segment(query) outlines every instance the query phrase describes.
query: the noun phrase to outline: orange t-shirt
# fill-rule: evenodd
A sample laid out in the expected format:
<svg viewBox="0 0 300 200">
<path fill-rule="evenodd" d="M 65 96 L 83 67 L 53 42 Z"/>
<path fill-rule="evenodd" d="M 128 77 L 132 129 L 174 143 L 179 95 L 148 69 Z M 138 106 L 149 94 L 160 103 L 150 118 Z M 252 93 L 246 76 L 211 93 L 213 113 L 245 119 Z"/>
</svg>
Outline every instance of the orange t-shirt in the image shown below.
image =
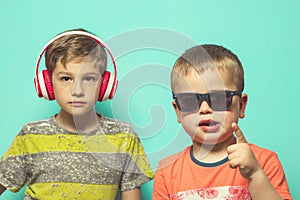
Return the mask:
<svg viewBox="0 0 300 200">
<path fill-rule="evenodd" d="M 154 183 L 153 200 L 162 200 L 167 199 L 176 200 L 193 199 L 197 200 L 208 199 L 222 199 L 231 200 L 235 199 L 244 200 L 250 200 L 251 198 L 248 188 L 248 181 L 244 178 L 241 175 L 238 168 L 234 169 L 230 168 L 227 158 L 216 163 L 209 163 L 209 164 L 200 162 L 194 158 L 191 146 L 189 146 L 183 151 L 160 161 L 159 166 L 154 179 Z M 276 154 L 269 150 L 250 144 L 251 148 L 262 168 L 268 177 L 271 183 L 278 193 L 285 199 L 292 199 L 289 191 L 287 182 L 280 162 Z"/>
</svg>

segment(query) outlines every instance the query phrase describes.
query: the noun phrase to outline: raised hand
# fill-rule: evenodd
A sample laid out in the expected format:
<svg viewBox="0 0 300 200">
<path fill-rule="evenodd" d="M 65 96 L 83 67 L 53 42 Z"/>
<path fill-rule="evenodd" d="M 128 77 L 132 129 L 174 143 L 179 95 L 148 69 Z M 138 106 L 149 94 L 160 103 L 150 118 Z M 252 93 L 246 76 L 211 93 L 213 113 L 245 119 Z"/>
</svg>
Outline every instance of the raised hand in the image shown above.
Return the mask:
<svg viewBox="0 0 300 200">
<path fill-rule="evenodd" d="M 232 127 L 235 133 L 236 137 L 236 144 L 230 145 L 227 149 L 229 162 L 231 168 L 236 168 L 238 167 L 240 172 L 243 177 L 250 180 L 255 173 L 256 172 L 261 170 L 260 166 L 256 158 L 246 140 L 241 130 L 238 125 L 234 122 L 233 124 L 232 122 Z"/>
</svg>

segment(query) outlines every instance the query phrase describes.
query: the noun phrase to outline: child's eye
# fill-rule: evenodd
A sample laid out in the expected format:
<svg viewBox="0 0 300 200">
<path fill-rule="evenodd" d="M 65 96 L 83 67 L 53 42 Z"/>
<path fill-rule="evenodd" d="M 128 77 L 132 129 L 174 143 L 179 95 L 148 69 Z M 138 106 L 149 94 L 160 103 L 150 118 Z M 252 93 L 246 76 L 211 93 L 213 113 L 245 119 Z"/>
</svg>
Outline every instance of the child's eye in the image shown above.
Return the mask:
<svg viewBox="0 0 300 200">
<path fill-rule="evenodd" d="M 61 80 L 65 82 L 70 81 L 72 79 L 70 77 L 64 76 L 65 77 L 61 77 Z"/>
<path fill-rule="evenodd" d="M 89 81 L 95 81 L 96 79 L 96 78 L 92 76 L 88 76 L 84 78 L 84 80 Z"/>
</svg>

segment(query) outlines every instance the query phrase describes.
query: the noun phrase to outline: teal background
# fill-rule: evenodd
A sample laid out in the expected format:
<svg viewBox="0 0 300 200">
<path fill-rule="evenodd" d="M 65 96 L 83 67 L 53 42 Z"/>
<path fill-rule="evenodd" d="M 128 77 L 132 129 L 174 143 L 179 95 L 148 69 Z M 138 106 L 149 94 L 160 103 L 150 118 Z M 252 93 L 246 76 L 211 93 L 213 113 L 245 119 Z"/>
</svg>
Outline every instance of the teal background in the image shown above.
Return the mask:
<svg viewBox="0 0 300 200">
<path fill-rule="evenodd" d="M 128 1 L 109 1 L 89 0 L 85 1 L 65 0 L 39 1 L 35 0 L 19 1 L 1 1 L 0 12 L 0 56 L 0 87 L 1 95 L 0 112 L 0 155 L 4 153 L 22 126 L 27 122 L 45 118 L 55 114 L 59 109 L 55 102 L 49 102 L 37 97 L 33 84 L 36 59 L 42 48 L 54 35 L 65 30 L 81 27 L 91 31 L 105 41 L 112 44 L 116 37 L 131 31 L 150 29 L 162 30 L 163 34 L 178 35 L 188 38 L 196 44 L 211 43 L 222 45 L 230 49 L 238 55 L 244 66 L 246 83 L 245 92 L 250 96 L 245 119 L 240 120 L 240 125 L 248 141 L 275 151 L 282 162 L 293 198 L 300 199 L 299 180 L 300 182 L 298 145 L 300 132 L 299 121 L 299 101 L 300 97 L 299 72 L 300 34 L 299 15 L 300 2 L 295 0 L 251 1 L 228 0 L 202 1 L 161 1 L 157 0 L 147 1 L 136 0 Z M 191 142 L 177 123 L 171 104 L 171 96 L 169 82 L 169 71 L 175 60 L 192 43 L 186 43 L 178 48 L 176 52 L 168 50 L 172 46 L 182 41 L 169 39 L 167 48 L 160 48 L 158 43 L 155 47 L 139 44 L 142 48 L 129 49 L 117 55 L 119 87 L 114 100 L 103 103 L 98 103 L 96 107 L 100 113 L 132 123 L 138 132 L 153 168 L 156 169 L 159 159 L 181 150 Z M 159 36 L 137 34 L 127 43 L 113 44 L 113 52 L 141 38 L 151 40 L 159 39 Z M 153 180 L 142 187 L 142 199 L 151 199 Z M 16 194 L 6 191 L 0 198 L 5 200 L 22 199 L 23 190 Z"/>
</svg>

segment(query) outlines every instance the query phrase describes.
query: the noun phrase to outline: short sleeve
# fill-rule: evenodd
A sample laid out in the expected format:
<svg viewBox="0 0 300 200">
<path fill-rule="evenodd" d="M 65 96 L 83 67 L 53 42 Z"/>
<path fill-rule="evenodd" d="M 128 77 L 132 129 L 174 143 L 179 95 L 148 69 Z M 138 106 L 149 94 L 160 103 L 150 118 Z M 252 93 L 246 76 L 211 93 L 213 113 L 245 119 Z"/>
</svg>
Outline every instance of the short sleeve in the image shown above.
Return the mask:
<svg viewBox="0 0 300 200">
<path fill-rule="evenodd" d="M 275 189 L 283 199 L 292 199 L 291 195 L 290 194 L 287 181 L 285 176 L 284 171 L 280 162 L 277 155 L 278 154 L 272 153 L 269 158 L 268 160 L 263 167 L 263 169 L 265 172 L 271 183 Z"/>
<path fill-rule="evenodd" d="M 17 192 L 18 191 L 25 185 L 27 178 L 26 179 L 28 172 L 28 155 L 26 155 L 26 149 L 26 145 L 24 140 L 21 134 L 19 134 L 13 141 L 11 145 L 7 151 L 2 157 L 0 161 L 0 183 L 9 190 L 13 192 Z"/>
<path fill-rule="evenodd" d="M 165 179 L 164 180 L 163 168 L 159 166 L 163 165 L 162 164 L 160 161 L 158 169 L 155 174 L 154 180 L 154 184 L 152 200 L 169 200 L 170 198 L 167 191 Z"/>
<path fill-rule="evenodd" d="M 134 132 L 134 134 L 129 134 L 126 146 L 127 150 L 127 155 L 121 179 L 120 189 L 123 191 L 132 190 L 139 187 L 146 182 L 151 180 L 152 178 L 153 180 L 154 175 L 153 171 L 147 159 L 147 157 L 144 151 L 142 144 Z"/>
</svg>

